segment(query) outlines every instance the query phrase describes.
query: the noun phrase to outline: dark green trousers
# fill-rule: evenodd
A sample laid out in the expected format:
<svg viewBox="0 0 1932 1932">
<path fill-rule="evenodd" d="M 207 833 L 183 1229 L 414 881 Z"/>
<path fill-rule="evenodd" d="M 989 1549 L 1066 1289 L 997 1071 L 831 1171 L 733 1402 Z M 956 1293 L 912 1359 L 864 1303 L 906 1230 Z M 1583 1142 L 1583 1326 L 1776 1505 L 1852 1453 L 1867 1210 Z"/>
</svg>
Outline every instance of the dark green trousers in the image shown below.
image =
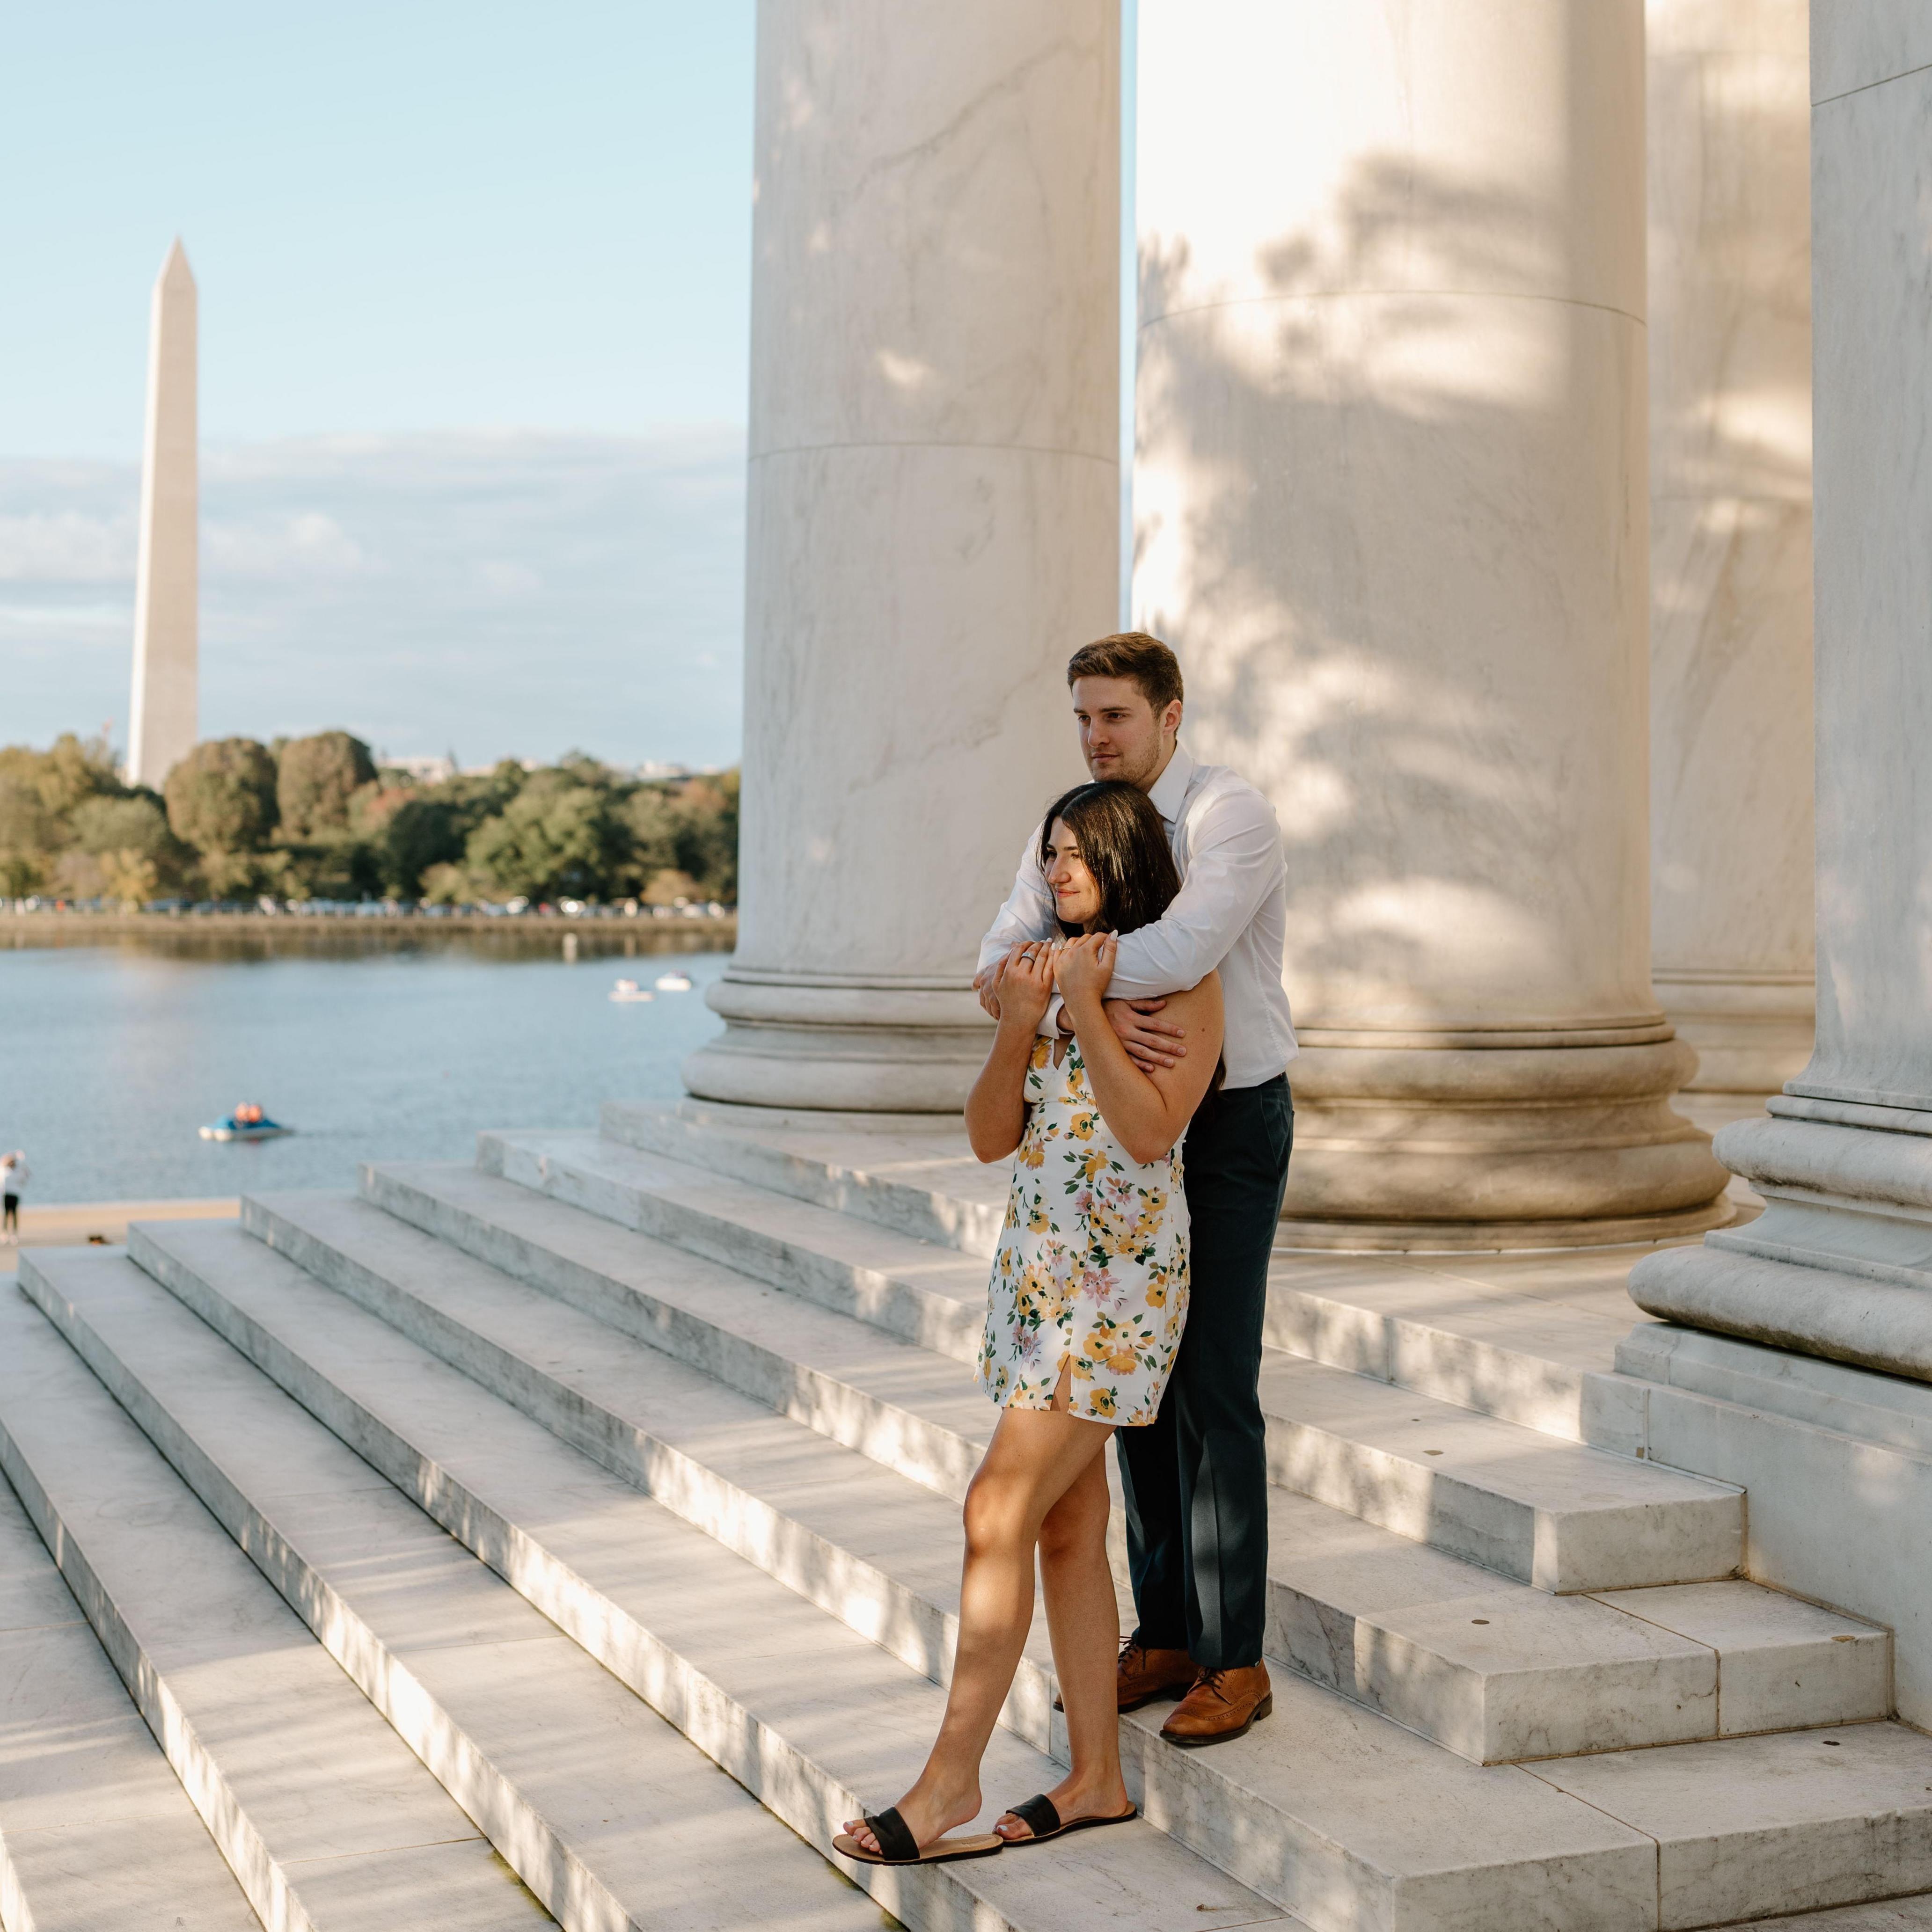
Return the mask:
<svg viewBox="0 0 1932 1932">
<path fill-rule="evenodd" d="M 1185 1185 L 1191 1223 L 1190 1309 L 1173 1369 L 1155 1422 L 1114 1432 L 1126 1502 L 1129 1561 L 1141 1642 L 1151 1648 L 1183 1648 L 1204 1670 L 1249 1666 L 1261 1660 L 1266 1602 L 1267 1485 L 1263 1422 L 1257 1396 L 1268 1265 L 1284 1194 L 1293 1137 L 1293 1106 L 1284 1075 L 1258 1086 L 1210 1094 L 1192 1120 L 1184 1142 Z"/>
</svg>

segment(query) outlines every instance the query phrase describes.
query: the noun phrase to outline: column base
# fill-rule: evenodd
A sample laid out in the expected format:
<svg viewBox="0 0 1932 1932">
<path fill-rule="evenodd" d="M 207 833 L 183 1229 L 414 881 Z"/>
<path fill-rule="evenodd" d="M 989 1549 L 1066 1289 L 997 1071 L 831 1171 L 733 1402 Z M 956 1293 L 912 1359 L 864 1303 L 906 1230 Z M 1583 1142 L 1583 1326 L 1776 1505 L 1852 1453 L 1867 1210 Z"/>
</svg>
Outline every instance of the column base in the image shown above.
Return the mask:
<svg viewBox="0 0 1932 1932">
<path fill-rule="evenodd" d="M 1310 1028 L 1291 1073 L 1297 1118 L 1281 1240 L 1287 1246 L 1447 1251 L 1623 1244 L 1683 1238 L 1727 1222 L 1734 1208 L 1721 1198 L 1730 1177 L 1711 1154 L 1710 1138 L 1671 1110 L 1668 1100 L 1692 1065 L 1690 1053 L 1660 1022 L 1567 1032 L 1380 1036 Z"/>
<path fill-rule="evenodd" d="M 1324 1222 L 1284 1217 L 1275 1245 L 1278 1251 L 1439 1253 L 1443 1254 L 1561 1250 L 1594 1246 L 1652 1246 L 1663 1242 L 1678 1242 L 1729 1223 L 1738 1213 L 1735 1204 L 1723 1196 L 1701 1207 L 1654 1215 L 1582 1220 L 1403 1222 Z"/>
<path fill-rule="evenodd" d="M 1765 1199 L 1765 1212 L 1747 1225 L 1711 1234 L 1701 1246 L 1645 1258 L 1631 1274 L 1630 1293 L 1646 1312 L 1685 1325 L 1893 1374 L 1932 1381 L 1932 1112 L 1813 1091 L 1774 1096 L 1766 1116 L 1723 1129 L 1715 1142 L 1717 1154 Z"/>
<path fill-rule="evenodd" d="M 984 1060 L 993 1030 L 969 986 L 956 982 L 887 979 L 813 980 L 734 968 L 707 993 L 708 1003 L 727 1022 L 724 1034 L 689 1057 L 681 1071 L 687 1090 L 697 1099 L 765 1108 L 867 1114 L 959 1114 Z"/>
<path fill-rule="evenodd" d="M 1653 970 L 1653 984 L 1677 1036 L 1697 1054 L 1696 1070 L 1684 1084 L 1690 1092 L 1764 1096 L 1776 1093 L 1801 1074 L 1812 1056 L 1815 1025 L 1815 981 L 1811 974 L 1744 973 L 1659 967 Z"/>
</svg>

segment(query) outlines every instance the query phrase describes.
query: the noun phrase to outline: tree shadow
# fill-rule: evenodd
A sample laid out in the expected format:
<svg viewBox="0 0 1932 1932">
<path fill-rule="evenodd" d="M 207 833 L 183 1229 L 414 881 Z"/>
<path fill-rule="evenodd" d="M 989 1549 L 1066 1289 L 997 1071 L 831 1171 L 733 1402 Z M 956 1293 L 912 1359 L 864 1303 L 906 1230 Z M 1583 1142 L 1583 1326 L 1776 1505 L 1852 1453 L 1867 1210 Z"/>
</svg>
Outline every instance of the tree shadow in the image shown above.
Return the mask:
<svg viewBox="0 0 1932 1932">
<path fill-rule="evenodd" d="M 1188 734 L 1197 754 L 1233 765 L 1271 796 L 1281 815 L 1290 872 L 1287 977 L 1302 1022 L 1359 1028 L 1627 1024 L 1656 1010 L 1648 986 L 1643 500 L 1630 468 L 1642 463 L 1642 323 L 1609 302 L 1533 292 L 1592 283 L 1564 262 L 1579 240 L 1552 221 L 1561 198 L 1432 175 L 1408 155 L 1368 154 L 1355 165 L 1314 230 L 1272 237 L 1256 250 L 1251 294 L 1189 307 L 1187 245 L 1143 242 L 1134 551 L 1137 620 L 1173 642 L 1189 678 Z"/>
</svg>

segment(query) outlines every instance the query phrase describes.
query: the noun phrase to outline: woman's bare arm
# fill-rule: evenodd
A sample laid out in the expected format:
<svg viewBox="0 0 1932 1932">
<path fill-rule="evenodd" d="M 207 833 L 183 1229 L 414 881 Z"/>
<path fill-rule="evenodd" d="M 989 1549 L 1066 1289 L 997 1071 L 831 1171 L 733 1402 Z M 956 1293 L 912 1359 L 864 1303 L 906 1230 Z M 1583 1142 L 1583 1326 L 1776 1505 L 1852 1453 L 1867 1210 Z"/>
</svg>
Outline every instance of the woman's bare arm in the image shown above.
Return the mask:
<svg viewBox="0 0 1932 1932">
<path fill-rule="evenodd" d="M 1019 1145 L 1026 1127 L 1025 1078 L 1040 1021 L 1046 1010 L 1053 988 L 1054 964 L 1050 951 L 1041 943 L 1029 954 L 1026 942 L 1015 945 L 996 970 L 988 989 L 996 1003 L 999 1018 L 992 1048 L 966 1103 L 966 1121 L 972 1150 L 981 1162 L 991 1162 L 1011 1155 Z"/>
<path fill-rule="evenodd" d="M 1056 983 L 1080 1041 L 1096 1104 L 1108 1127 L 1130 1157 L 1144 1164 L 1161 1158 L 1179 1141 L 1206 1091 L 1220 1058 L 1223 1036 L 1222 1000 L 1218 974 L 1211 973 L 1191 990 L 1170 996 L 1164 1017 L 1181 1028 L 1185 1054 L 1174 1065 L 1147 1071 L 1135 1064 L 1108 1019 L 1104 1004 L 1117 943 L 1111 935 L 1091 935 L 1071 942 L 1060 952 L 1056 969 Z"/>
</svg>

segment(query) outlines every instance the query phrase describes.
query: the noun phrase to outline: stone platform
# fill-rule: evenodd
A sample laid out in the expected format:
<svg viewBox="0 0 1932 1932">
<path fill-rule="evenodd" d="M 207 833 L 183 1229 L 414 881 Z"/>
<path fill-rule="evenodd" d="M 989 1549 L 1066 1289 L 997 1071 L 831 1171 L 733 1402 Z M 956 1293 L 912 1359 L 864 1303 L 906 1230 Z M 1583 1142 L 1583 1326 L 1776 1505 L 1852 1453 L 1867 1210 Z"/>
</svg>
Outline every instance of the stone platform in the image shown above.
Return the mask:
<svg viewBox="0 0 1932 1932">
<path fill-rule="evenodd" d="M 1779 1918 L 1832 1932 L 1932 1925 L 1932 1742 L 1894 1717 L 1892 1629 L 1768 1586 L 1753 1558 L 1757 1502 L 1735 1485 L 1665 1466 L 1655 1401 L 1672 1395 L 1627 1366 L 1664 1360 L 1684 1332 L 1642 1324 L 1621 1286 L 1630 1251 L 1557 1255 L 1277 1257 L 1263 1381 L 1274 1485 L 1269 1651 L 1276 1714 L 1247 1738 L 1185 1754 L 1158 1742 L 1158 1708 L 1125 1720 L 1129 1783 L 1147 1816 L 1104 1840 L 912 1872 L 840 1868 L 831 1834 L 860 1806 L 888 1802 L 918 1768 L 936 1723 L 957 1605 L 957 1504 L 995 1416 L 972 1387 L 986 1256 L 1002 1217 L 1004 1174 L 976 1166 L 948 1128 L 613 1107 L 600 1133 L 485 1133 L 475 1166 L 365 1168 L 356 1194 L 245 1198 L 234 1222 L 137 1224 L 124 1249 L 29 1251 L 0 1308 L 0 1923 L 80 1927 L 876 1927 L 882 1910 L 917 1932 L 1162 1932 L 1271 1923 L 1315 1932 L 1657 1932 Z M 1042 1621 L 986 1766 L 987 1815 L 1056 1780 L 1065 1742 Z"/>
</svg>

